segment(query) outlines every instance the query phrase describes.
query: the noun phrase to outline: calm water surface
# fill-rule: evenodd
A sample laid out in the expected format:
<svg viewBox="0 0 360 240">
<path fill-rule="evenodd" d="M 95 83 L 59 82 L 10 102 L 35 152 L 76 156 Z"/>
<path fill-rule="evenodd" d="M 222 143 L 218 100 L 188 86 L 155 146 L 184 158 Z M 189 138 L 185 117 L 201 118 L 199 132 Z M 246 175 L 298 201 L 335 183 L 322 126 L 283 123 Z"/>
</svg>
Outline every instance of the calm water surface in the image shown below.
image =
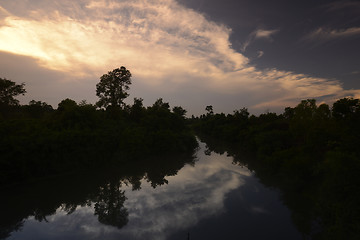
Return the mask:
<svg viewBox="0 0 360 240">
<path fill-rule="evenodd" d="M 123 177 L 106 179 L 98 174 L 87 177 L 83 176 L 72 178 L 49 180 L 45 183 L 37 183 L 12 189 L 3 189 L 2 200 L 1 233 L 0 238 L 7 239 L 152 239 L 160 240 L 165 239 L 241 239 L 303 239 L 292 223 L 290 211 L 280 201 L 280 193 L 261 184 L 254 174 L 245 168 L 232 164 L 233 158 L 212 152 L 205 154 L 205 143 L 200 143 L 200 147 L 196 154 L 196 163 L 181 165 L 167 169 L 156 166 L 154 172 L 131 174 L 118 173 Z"/>
</svg>

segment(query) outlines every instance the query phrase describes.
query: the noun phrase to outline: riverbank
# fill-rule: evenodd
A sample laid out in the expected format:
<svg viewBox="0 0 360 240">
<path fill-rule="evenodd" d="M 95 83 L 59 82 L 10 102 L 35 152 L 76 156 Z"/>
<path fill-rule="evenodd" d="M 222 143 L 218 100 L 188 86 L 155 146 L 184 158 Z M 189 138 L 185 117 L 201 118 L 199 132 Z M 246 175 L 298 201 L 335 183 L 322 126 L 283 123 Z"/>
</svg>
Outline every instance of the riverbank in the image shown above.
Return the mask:
<svg viewBox="0 0 360 240">
<path fill-rule="evenodd" d="M 138 105 L 124 109 L 97 110 L 93 105 L 79 105 L 70 100 L 64 100 L 57 110 L 53 110 L 46 108 L 40 108 L 36 115 L 28 106 L 15 106 L 0 117 L 0 185 L 15 183 L 43 177 L 105 166 L 119 165 L 131 162 L 142 164 L 143 159 L 162 157 L 176 153 L 185 156 L 191 156 L 197 147 L 197 143 L 195 137 L 185 123 L 184 117 L 171 111 L 165 103 L 146 108 Z"/>
<path fill-rule="evenodd" d="M 331 109 L 326 104 L 316 105 L 314 100 L 304 100 L 294 108 L 286 108 L 283 114 L 268 113 L 257 116 L 250 116 L 245 108 L 230 115 L 209 113 L 197 119 L 192 119 L 192 126 L 208 144 L 210 151 L 227 152 L 236 159 L 235 164 L 243 165 L 256 172 L 257 176 L 269 185 L 281 189 L 284 202 L 293 212 L 293 220 L 301 231 L 315 239 L 360 239 L 359 219 L 360 211 L 358 204 L 360 200 L 360 179 L 358 175 L 360 168 L 360 150 L 358 146 L 360 139 L 360 130 L 358 122 L 360 121 L 360 109 L 359 100 L 349 99 L 342 99 L 334 103 Z M 210 143 L 214 140 L 222 142 L 222 147 Z M 243 155 L 252 156 L 247 158 Z"/>
</svg>

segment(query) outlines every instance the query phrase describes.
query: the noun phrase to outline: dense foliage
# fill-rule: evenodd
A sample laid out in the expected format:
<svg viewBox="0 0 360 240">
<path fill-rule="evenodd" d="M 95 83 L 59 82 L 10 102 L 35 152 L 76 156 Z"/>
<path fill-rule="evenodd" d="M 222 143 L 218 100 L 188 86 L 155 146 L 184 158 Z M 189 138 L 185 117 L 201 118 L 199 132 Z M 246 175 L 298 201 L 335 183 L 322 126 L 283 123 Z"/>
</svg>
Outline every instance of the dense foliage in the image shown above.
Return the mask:
<svg viewBox="0 0 360 240">
<path fill-rule="evenodd" d="M 29 105 L 14 107 L 0 118 L 0 150 L 1 154 L 0 167 L 0 183 L 11 182 L 23 179 L 75 170 L 93 166 L 139 160 L 145 156 L 164 155 L 172 153 L 191 153 L 197 145 L 195 138 L 186 127 L 184 117 L 170 110 L 168 105 L 159 100 L 152 106 L 147 108 L 143 107 L 141 100 L 135 100 L 135 104 L 124 109 L 113 109 L 106 111 L 98 110 L 90 104 L 83 103 L 78 105 L 74 100 L 66 99 L 61 102 L 56 110 L 52 110 L 51 106 L 44 103 L 30 103 Z"/>
<path fill-rule="evenodd" d="M 257 116 L 249 116 L 248 110 L 244 108 L 231 114 L 214 114 L 211 106 L 207 106 L 207 114 L 191 120 L 194 128 L 200 135 L 204 136 L 210 148 L 215 148 L 216 144 L 211 145 L 211 139 L 221 140 L 226 147 L 218 149 L 219 153 L 226 151 L 235 157 L 235 163 L 245 165 L 255 172 L 266 184 L 280 188 L 283 192 L 283 200 L 293 211 L 293 219 L 301 232 L 316 239 L 360 239 L 360 179 L 358 174 L 360 170 L 360 150 L 359 146 L 360 138 L 360 104 L 359 99 L 345 98 L 335 102 L 331 108 L 325 104 L 317 105 L 314 99 L 303 100 L 294 108 L 287 107 L 283 114 L 268 113 Z"/>
<path fill-rule="evenodd" d="M 126 87 L 122 85 L 119 89 L 109 95 L 105 94 L 108 102 L 106 109 L 99 109 L 95 106 L 84 101 L 77 103 L 69 98 L 60 102 L 56 110 L 46 103 L 32 100 L 28 105 L 8 104 L 0 106 L 0 185 L 30 179 L 67 172 L 76 171 L 87 168 L 116 164 L 123 164 L 127 162 L 142 161 L 146 158 L 177 153 L 191 156 L 197 145 L 196 139 L 185 124 L 185 110 L 176 106 L 172 112 L 168 104 L 159 99 L 150 107 L 144 107 L 141 99 L 134 99 L 134 105 L 126 105 L 121 101 L 127 96 Z M 113 87 L 124 80 L 122 84 L 129 84 L 130 72 L 122 67 L 102 77 L 101 81 L 107 78 L 107 83 Z M 107 76 L 111 73 L 120 74 L 120 80 L 114 77 L 114 82 L 109 82 L 112 78 Z M 10 96 L 13 97 L 19 94 L 18 90 Z M 14 85 L 23 89 L 23 85 Z"/>
</svg>

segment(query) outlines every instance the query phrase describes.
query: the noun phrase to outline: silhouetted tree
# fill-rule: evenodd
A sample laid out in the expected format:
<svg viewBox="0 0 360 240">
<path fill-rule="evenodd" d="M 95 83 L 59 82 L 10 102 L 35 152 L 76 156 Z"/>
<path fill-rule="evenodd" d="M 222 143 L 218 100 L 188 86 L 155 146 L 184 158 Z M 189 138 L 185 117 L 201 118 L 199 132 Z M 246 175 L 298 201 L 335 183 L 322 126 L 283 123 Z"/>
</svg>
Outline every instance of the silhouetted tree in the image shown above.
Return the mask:
<svg viewBox="0 0 360 240">
<path fill-rule="evenodd" d="M 293 118 L 295 113 L 294 112 L 294 108 L 288 107 L 286 107 L 284 111 L 283 116 L 286 118 L 284 119 L 288 119 L 288 120 Z"/>
<path fill-rule="evenodd" d="M 78 106 L 76 102 L 73 100 L 68 98 L 66 99 L 61 101 L 58 105 L 58 110 L 60 111 L 64 111 L 65 109 L 65 111 L 76 108 Z"/>
<path fill-rule="evenodd" d="M 308 99 L 306 100 L 302 100 L 294 109 L 294 113 L 296 118 L 299 119 L 312 119 L 312 118 L 315 114 L 317 108 L 315 99 Z"/>
<path fill-rule="evenodd" d="M 348 98 L 344 98 L 337 101 L 333 104 L 332 111 L 333 116 L 337 119 L 348 119 L 360 116 L 360 100 L 358 99 Z"/>
<path fill-rule="evenodd" d="M 130 89 L 129 86 L 131 83 L 131 74 L 129 70 L 128 70 L 123 66 L 113 70 L 101 76 L 100 81 L 96 86 L 96 95 L 101 99 L 96 103 L 98 107 L 106 107 L 110 106 L 115 107 L 120 107 L 124 104 L 122 100 L 130 95 L 126 91 Z"/>
<path fill-rule="evenodd" d="M 210 106 L 206 106 L 205 110 L 207 111 L 207 115 L 213 115 L 214 114 L 213 110 L 213 106 L 209 105 Z"/>
<path fill-rule="evenodd" d="M 234 118 L 240 120 L 247 120 L 249 116 L 249 113 L 247 108 L 243 108 L 239 110 L 235 110 L 234 113 Z"/>
<path fill-rule="evenodd" d="M 29 102 L 29 106 L 34 107 L 38 107 L 43 109 L 49 111 L 53 110 L 53 107 L 45 102 L 32 100 Z"/>
<path fill-rule="evenodd" d="M 331 115 L 331 112 L 329 106 L 326 104 L 321 104 L 316 110 L 316 118 L 318 119 L 325 120 L 330 119 Z"/>
<path fill-rule="evenodd" d="M 172 108 L 173 112 L 173 113 L 180 117 L 185 118 L 186 113 L 187 111 L 183 108 L 180 106 L 176 106 Z"/>
<path fill-rule="evenodd" d="M 18 105 L 19 101 L 13 98 L 21 94 L 23 95 L 27 92 L 24 88 L 25 84 L 24 83 L 20 84 L 17 84 L 14 82 L 5 78 L 0 78 L 0 105 L 11 106 Z"/>
<path fill-rule="evenodd" d="M 45 102 L 39 101 L 31 100 L 28 105 L 23 106 L 23 107 L 30 117 L 37 118 L 43 117 L 45 113 L 49 113 L 53 111 L 53 107 Z"/>
<path fill-rule="evenodd" d="M 145 113 L 145 109 L 143 105 L 143 99 L 141 98 L 134 98 L 134 103 L 130 108 L 130 118 L 135 121 L 139 121 L 144 115 Z"/>
<path fill-rule="evenodd" d="M 156 100 L 152 107 L 152 109 L 157 110 L 164 110 L 169 111 L 170 108 L 169 103 L 163 102 L 163 100 L 164 99 L 160 98 Z"/>
</svg>

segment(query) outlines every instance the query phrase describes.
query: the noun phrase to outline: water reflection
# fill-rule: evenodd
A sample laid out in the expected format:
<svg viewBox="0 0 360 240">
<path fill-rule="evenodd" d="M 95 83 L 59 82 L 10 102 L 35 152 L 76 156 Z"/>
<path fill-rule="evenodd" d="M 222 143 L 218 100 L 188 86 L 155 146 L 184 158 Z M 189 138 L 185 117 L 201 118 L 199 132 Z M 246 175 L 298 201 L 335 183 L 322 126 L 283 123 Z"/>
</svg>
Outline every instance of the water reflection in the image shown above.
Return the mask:
<svg viewBox="0 0 360 240">
<path fill-rule="evenodd" d="M 262 186 L 248 169 L 233 165 L 230 157 L 208 151 L 202 142 L 196 156 L 200 160 L 195 163 L 195 158 L 159 159 L 154 165 L 154 161 L 116 169 L 54 179 L 45 183 L 38 183 L 6 191 L 7 196 L 1 210 L 4 214 L 1 218 L 1 237 L 6 238 L 11 234 L 10 239 L 158 239 L 187 239 L 188 231 L 192 239 L 233 239 L 239 239 L 239 235 L 246 239 L 262 239 L 272 234 L 278 239 L 300 239 L 300 235 L 291 224 L 289 211 L 278 201 L 278 193 Z"/>
<path fill-rule="evenodd" d="M 180 232 L 180 235 L 185 236 L 186 231 L 193 226 L 197 224 L 202 220 L 207 218 L 222 215 L 226 210 L 224 207 L 224 199 L 229 192 L 238 188 L 245 183 L 243 177 L 252 175 L 249 171 L 239 168 L 234 168 L 229 162 L 226 156 L 213 155 L 205 158 L 202 152 L 198 152 L 198 157 L 202 160 L 197 163 L 195 167 L 185 166 L 179 175 L 167 178 L 170 184 L 153 190 L 148 186 L 144 186 L 142 191 L 132 192 L 127 192 L 128 200 L 125 205 L 130 210 L 129 223 L 123 230 L 123 236 L 131 237 L 135 235 L 137 239 L 165 239 L 176 232 Z"/>
<path fill-rule="evenodd" d="M 195 160 L 194 156 L 182 156 L 182 157 L 147 159 L 142 162 L 138 162 L 109 169 L 99 169 L 93 172 L 81 173 L 45 179 L 42 181 L 34 182 L 30 184 L 18 185 L 1 189 L 0 210 L 1 214 L 0 221 L 0 238 L 5 239 L 11 235 L 16 237 L 16 239 L 32 239 L 37 231 L 30 232 L 23 236 L 23 233 L 28 231 L 29 227 L 37 229 L 40 225 L 43 229 L 52 228 L 52 235 L 46 238 L 50 239 L 54 237 L 56 232 L 61 235 L 64 230 L 61 226 L 66 226 L 68 230 L 81 232 L 81 229 L 89 229 L 89 227 L 77 222 L 80 212 L 87 215 L 91 214 L 97 217 L 95 225 L 100 223 L 115 227 L 119 229 L 126 225 L 128 221 L 128 211 L 124 206 L 124 202 L 126 201 L 125 192 L 122 188 L 132 188 L 128 191 L 141 189 L 142 182 L 149 183 L 154 187 L 162 185 L 167 182 L 166 177 L 177 174 L 177 172 L 187 164 L 193 165 Z M 47 235 L 48 231 L 39 231 Z M 57 221 L 62 221 L 58 226 Z"/>
<path fill-rule="evenodd" d="M 96 201 L 94 208 L 94 215 L 98 215 L 98 221 L 103 224 L 114 226 L 120 229 L 128 223 L 128 212 L 124 205 L 125 199 L 126 199 L 125 195 L 125 191 L 120 190 L 120 182 L 115 183 L 110 183 L 100 188 Z"/>
</svg>

